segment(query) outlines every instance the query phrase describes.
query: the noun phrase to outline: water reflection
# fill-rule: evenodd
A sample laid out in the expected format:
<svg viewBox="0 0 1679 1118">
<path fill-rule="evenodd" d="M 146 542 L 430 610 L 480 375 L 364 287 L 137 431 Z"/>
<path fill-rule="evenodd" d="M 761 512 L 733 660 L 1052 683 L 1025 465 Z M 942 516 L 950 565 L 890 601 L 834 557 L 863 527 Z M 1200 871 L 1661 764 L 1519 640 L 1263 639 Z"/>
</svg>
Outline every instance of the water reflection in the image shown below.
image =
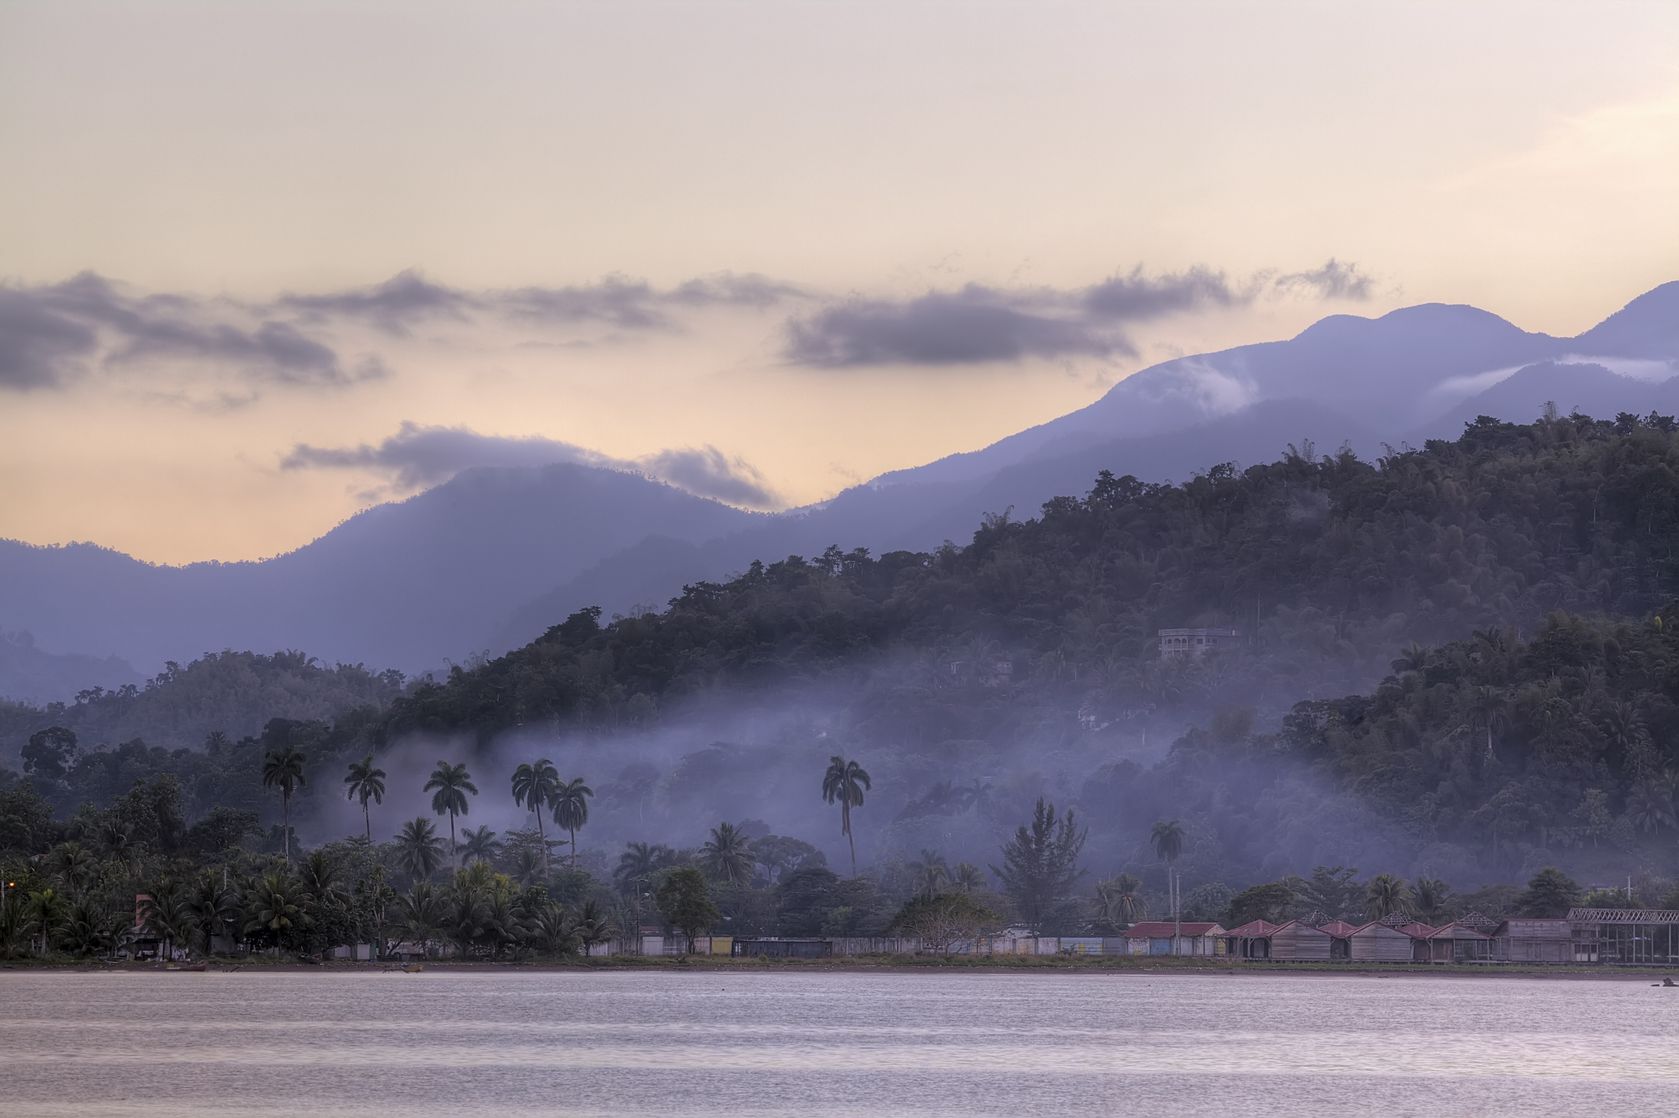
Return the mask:
<svg viewBox="0 0 1679 1118">
<path fill-rule="evenodd" d="M 1679 1109 L 1679 1061 L 1670 1038 L 1679 1018 L 1679 997 L 1634 981 L 1417 978 L 851 973 L 768 974 L 554 973 L 69 974 L 15 971 L 0 976 L 0 1051 L 7 1053 L 7 1115 L 330 1115 L 703 1114 L 1009 1114 L 1178 1110 L 1328 1114 L 1375 1106 L 1396 1113 L 1557 1113 L 1622 1105 Z"/>
</svg>

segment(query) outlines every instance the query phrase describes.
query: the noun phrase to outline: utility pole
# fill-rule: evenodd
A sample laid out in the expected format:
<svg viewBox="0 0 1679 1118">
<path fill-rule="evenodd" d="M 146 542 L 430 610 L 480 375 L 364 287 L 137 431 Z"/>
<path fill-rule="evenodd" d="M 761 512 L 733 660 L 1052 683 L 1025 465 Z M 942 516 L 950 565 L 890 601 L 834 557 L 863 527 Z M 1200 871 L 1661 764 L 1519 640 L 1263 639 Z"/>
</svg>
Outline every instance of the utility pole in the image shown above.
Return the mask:
<svg viewBox="0 0 1679 1118">
<path fill-rule="evenodd" d="M 1180 904 L 1181 876 L 1178 871 L 1169 867 L 1169 876 L 1170 896 L 1174 919 L 1173 955 L 1181 955 L 1181 919 Z"/>
</svg>

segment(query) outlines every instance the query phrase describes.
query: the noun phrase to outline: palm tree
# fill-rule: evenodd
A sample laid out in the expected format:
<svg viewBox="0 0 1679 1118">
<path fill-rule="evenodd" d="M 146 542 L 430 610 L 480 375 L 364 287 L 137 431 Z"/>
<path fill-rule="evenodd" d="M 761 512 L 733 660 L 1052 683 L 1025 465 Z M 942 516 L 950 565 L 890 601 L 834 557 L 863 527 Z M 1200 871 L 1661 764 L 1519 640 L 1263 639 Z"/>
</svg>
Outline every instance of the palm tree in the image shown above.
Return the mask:
<svg viewBox="0 0 1679 1118">
<path fill-rule="evenodd" d="M 863 806 L 864 792 L 871 788 L 870 775 L 856 762 L 834 754 L 824 775 L 822 786 L 823 801 L 830 804 L 837 802 L 841 805 L 842 834 L 848 840 L 853 878 L 856 874 L 855 847 L 851 823 L 851 808 Z"/>
<path fill-rule="evenodd" d="M 972 863 L 960 862 L 951 873 L 951 884 L 956 891 L 963 893 L 971 893 L 984 888 L 985 882 L 982 871 Z"/>
<path fill-rule="evenodd" d="M 187 899 L 174 882 L 166 880 L 155 885 L 150 893 L 143 895 L 139 908 L 139 915 L 146 931 L 160 941 L 160 957 L 166 959 L 172 956 L 174 947 L 184 942 L 190 944 L 193 922 Z"/>
<path fill-rule="evenodd" d="M 1098 884 L 1097 895 L 1104 919 L 1113 926 L 1128 926 L 1142 919 L 1144 912 L 1141 894 L 1142 881 L 1134 875 L 1123 873 Z"/>
<path fill-rule="evenodd" d="M 539 837 L 542 841 L 543 861 L 545 877 L 547 870 L 547 846 L 543 829 L 543 809 L 553 801 L 559 790 L 560 782 L 556 767 L 547 759 L 540 759 L 533 763 L 522 763 L 514 771 L 511 781 L 511 790 L 516 803 L 527 807 L 535 814 Z"/>
<path fill-rule="evenodd" d="M 1420 917 L 1431 920 L 1439 917 L 1445 909 L 1450 892 L 1449 887 L 1441 880 L 1424 877 L 1419 877 L 1415 883 L 1414 892 L 1415 910 Z"/>
<path fill-rule="evenodd" d="M 289 824 L 289 801 L 295 790 L 306 783 L 304 772 L 305 755 L 290 744 L 279 749 L 268 751 L 264 756 L 262 772 L 263 787 L 278 787 L 282 796 L 284 845 L 286 861 L 291 861 L 290 843 L 291 831 Z"/>
<path fill-rule="evenodd" d="M 476 795 L 478 791 L 465 765 L 439 761 L 424 787 L 425 791 L 433 792 L 431 804 L 434 813 L 439 815 L 448 814 L 451 826 L 450 851 L 457 867 L 459 863 L 458 850 L 456 842 L 456 817 L 467 814 L 469 807 L 468 794 Z"/>
<path fill-rule="evenodd" d="M 739 884 L 750 880 L 754 865 L 750 841 L 731 823 L 723 822 L 711 831 L 710 837 L 702 849 L 704 866 L 713 876 L 729 884 Z"/>
<path fill-rule="evenodd" d="M 398 856 L 403 867 L 411 876 L 422 880 L 430 878 L 442 863 L 441 842 L 431 821 L 418 816 L 414 820 L 404 824 L 397 838 Z"/>
<path fill-rule="evenodd" d="M 620 857 L 613 873 L 614 879 L 620 891 L 628 894 L 642 891 L 653 874 L 671 863 L 673 851 L 661 844 L 650 844 L 643 842 L 630 842 Z"/>
<path fill-rule="evenodd" d="M 298 888 L 288 874 L 271 873 L 260 879 L 251 890 L 246 899 L 245 935 L 255 940 L 265 941 L 275 948 L 286 946 L 304 921 L 304 913 L 298 901 Z"/>
<path fill-rule="evenodd" d="M 910 868 L 918 896 L 929 899 L 936 897 L 950 878 L 950 873 L 944 857 L 941 853 L 928 849 L 922 849 L 920 859 L 910 864 Z"/>
<path fill-rule="evenodd" d="M 212 953 L 214 938 L 219 931 L 225 930 L 227 923 L 237 913 L 234 898 L 230 891 L 223 887 L 214 871 L 206 870 L 200 874 L 187 901 L 188 909 L 195 933 L 199 941 L 202 956 L 207 957 Z"/>
<path fill-rule="evenodd" d="M 39 934 L 42 955 L 51 952 L 54 938 L 64 921 L 67 905 L 63 895 L 50 886 L 29 894 L 25 903 L 25 919 L 32 936 Z"/>
<path fill-rule="evenodd" d="M 382 803 L 385 790 L 384 779 L 387 773 L 373 765 L 373 757 L 370 752 L 360 761 L 351 763 L 344 782 L 347 786 L 347 798 L 359 801 L 363 807 L 367 841 L 371 844 L 371 833 L 369 801 Z"/>
<path fill-rule="evenodd" d="M 491 862 L 499 852 L 502 845 L 496 838 L 496 833 L 486 825 L 475 830 L 470 828 L 463 830 L 464 843 L 462 850 L 464 859 L 468 861 Z"/>
<path fill-rule="evenodd" d="M 420 943 L 423 955 L 429 955 L 429 945 L 433 940 L 440 939 L 449 917 L 449 912 L 442 898 L 431 883 L 421 881 L 415 884 L 407 894 L 398 898 L 398 924 L 404 938 Z M 428 822 L 422 819 L 416 822 Z"/>
<path fill-rule="evenodd" d="M 62 946 L 73 955 L 89 955 L 110 950 L 115 942 L 120 920 L 102 903 L 89 895 L 73 900 L 68 907 L 59 928 Z"/>
<path fill-rule="evenodd" d="M 1176 820 L 1156 822 L 1151 832 L 1151 841 L 1157 856 L 1167 866 L 1169 892 L 1174 924 L 1173 953 L 1177 954 L 1181 930 L 1181 917 L 1178 896 L 1177 878 L 1173 866 L 1182 851 L 1185 834 L 1181 824 Z"/>
<path fill-rule="evenodd" d="M 593 944 L 604 942 L 610 939 L 616 930 L 609 915 L 602 911 L 593 898 L 585 900 L 577 916 L 574 927 L 584 953 L 588 953 Z"/>
<path fill-rule="evenodd" d="M 551 800 L 554 820 L 560 826 L 570 832 L 571 866 L 575 870 L 577 859 L 576 833 L 588 820 L 588 800 L 594 793 L 585 783 L 583 778 L 579 777 L 559 785 Z"/>
<path fill-rule="evenodd" d="M 1395 913 L 1407 914 L 1412 911 L 1412 895 L 1404 880 L 1389 874 L 1382 874 L 1372 878 L 1367 887 L 1367 916 L 1379 920 Z"/>
</svg>

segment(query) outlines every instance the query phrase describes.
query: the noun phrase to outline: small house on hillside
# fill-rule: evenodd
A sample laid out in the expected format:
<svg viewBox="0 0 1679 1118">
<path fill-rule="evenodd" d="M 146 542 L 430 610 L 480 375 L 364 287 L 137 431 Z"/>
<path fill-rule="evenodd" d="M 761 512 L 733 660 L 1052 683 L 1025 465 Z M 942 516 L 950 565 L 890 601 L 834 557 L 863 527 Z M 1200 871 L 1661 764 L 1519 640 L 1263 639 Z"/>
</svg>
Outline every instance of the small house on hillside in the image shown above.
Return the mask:
<svg viewBox="0 0 1679 1118">
<path fill-rule="evenodd" d="M 1199 657 L 1217 649 L 1237 645 L 1241 639 L 1239 630 L 1232 628 L 1170 628 L 1157 630 L 1157 640 L 1159 652 L 1162 658 L 1180 658 Z"/>
<path fill-rule="evenodd" d="M 1229 933 L 1216 922 L 1200 922 L 1144 921 L 1133 925 L 1125 931 L 1129 954 L 1146 955 L 1223 956 L 1226 950 L 1225 936 Z"/>
</svg>

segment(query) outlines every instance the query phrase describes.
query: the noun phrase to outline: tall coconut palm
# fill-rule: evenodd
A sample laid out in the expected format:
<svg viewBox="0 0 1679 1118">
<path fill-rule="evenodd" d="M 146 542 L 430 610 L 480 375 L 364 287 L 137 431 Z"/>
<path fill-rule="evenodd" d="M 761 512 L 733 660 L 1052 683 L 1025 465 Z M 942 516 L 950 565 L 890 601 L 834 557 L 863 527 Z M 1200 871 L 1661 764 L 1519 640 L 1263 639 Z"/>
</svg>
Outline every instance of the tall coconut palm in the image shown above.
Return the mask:
<svg viewBox="0 0 1679 1118">
<path fill-rule="evenodd" d="M 560 787 L 558 772 L 552 762 L 544 758 L 532 763 L 522 763 L 515 770 L 511 779 L 511 790 L 516 803 L 526 807 L 535 815 L 538 832 L 542 847 L 544 871 L 546 876 L 548 851 L 543 826 L 543 814 L 545 807 L 551 804 Z"/>
<path fill-rule="evenodd" d="M 972 893 L 984 888 L 985 882 L 983 871 L 973 863 L 961 862 L 951 872 L 950 882 L 955 891 L 963 893 Z"/>
<path fill-rule="evenodd" d="M 350 763 L 344 783 L 347 787 L 347 799 L 358 800 L 364 809 L 364 819 L 367 841 L 371 844 L 371 831 L 369 801 L 382 803 L 385 792 L 385 771 L 374 766 L 373 757 L 370 752 L 362 760 Z"/>
<path fill-rule="evenodd" d="M 284 847 L 287 863 L 291 861 L 289 813 L 289 801 L 296 789 L 306 783 L 304 772 L 305 754 L 289 744 L 277 750 L 270 750 L 263 756 L 262 781 L 264 787 L 277 787 L 282 795 Z"/>
<path fill-rule="evenodd" d="M 1371 918 L 1379 920 L 1395 913 L 1407 914 L 1412 911 L 1412 892 L 1403 880 L 1391 874 L 1381 874 L 1371 879 L 1366 890 L 1367 913 Z"/>
<path fill-rule="evenodd" d="M 572 869 L 577 868 L 577 831 L 587 823 L 589 810 L 588 799 L 593 796 L 593 791 L 586 784 L 583 778 L 579 777 L 569 781 L 561 783 L 552 798 L 553 817 L 556 824 L 570 832 L 570 858 Z"/>
<path fill-rule="evenodd" d="M 702 858 L 706 869 L 716 878 L 730 884 L 740 884 L 750 880 L 754 864 L 750 841 L 732 823 L 724 822 L 711 830 L 709 839 L 702 848 Z"/>
<path fill-rule="evenodd" d="M 476 795 L 478 791 L 465 765 L 439 761 L 424 787 L 425 791 L 433 792 L 431 805 L 435 814 L 449 816 L 451 827 L 450 843 L 451 857 L 458 868 L 459 859 L 456 835 L 456 817 L 469 813 L 468 795 Z"/>
<path fill-rule="evenodd" d="M 833 755 L 824 776 L 821 788 L 824 800 L 828 804 L 839 803 L 842 821 L 842 835 L 848 839 L 852 876 L 856 876 L 855 846 L 851 821 L 852 808 L 863 806 L 865 790 L 871 789 L 870 775 L 854 760 L 848 760 L 839 755 Z"/>
<path fill-rule="evenodd" d="M 500 851 L 502 845 L 496 838 L 496 833 L 486 825 L 476 829 L 468 828 L 463 831 L 463 841 L 462 851 L 463 859 L 469 862 L 492 862 Z"/>
<path fill-rule="evenodd" d="M 397 839 L 398 857 L 404 869 L 413 877 L 422 881 L 433 876 L 442 862 L 441 842 L 431 821 L 423 817 L 417 817 L 403 825 Z"/>
<path fill-rule="evenodd" d="M 1174 868 L 1175 861 L 1181 854 L 1184 842 L 1185 832 L 1177 820 L 1157 822 L 1152 829 L 1150 840 L 1157 856 L 1167 866 L 1169 893 L 1174 922 L 1173 954 L 1177 954 L 1181 930 L 1181 916 L 1178 895 L 1177 877 Z"/>
</svg>

